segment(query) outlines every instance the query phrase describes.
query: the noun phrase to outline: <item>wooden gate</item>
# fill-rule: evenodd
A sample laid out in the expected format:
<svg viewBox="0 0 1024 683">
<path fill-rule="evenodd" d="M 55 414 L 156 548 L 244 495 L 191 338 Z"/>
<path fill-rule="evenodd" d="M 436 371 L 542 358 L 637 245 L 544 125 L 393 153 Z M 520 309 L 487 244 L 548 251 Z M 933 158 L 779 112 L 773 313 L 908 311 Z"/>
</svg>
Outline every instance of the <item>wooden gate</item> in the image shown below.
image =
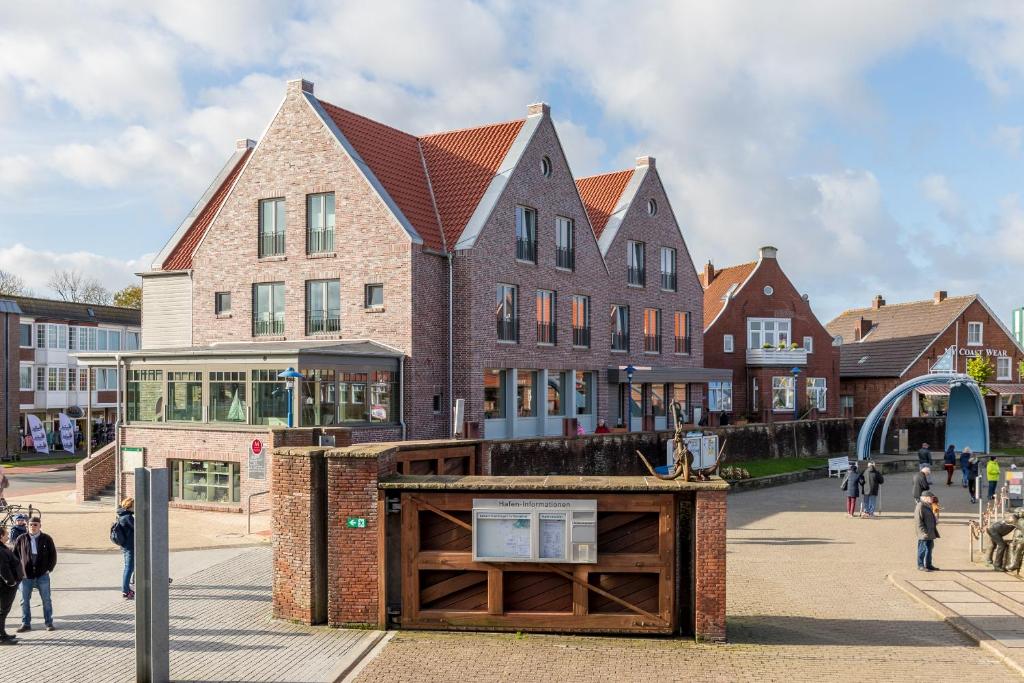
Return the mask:
<svg viewBox="0 0 1024 683">
<path fill-rule="evenodd" d="M 670 494 L 591 494 L 507 493 L 502 497 L 597 499 L 597 564 L 485 563 L 472 561 L 472 510 L 474 494 L 422 490 L 401 493 L 401 627 L 408 628 L 546 631 L 676 633 L 678 622 L 676 583 L 677 496 Z"/>
</svg>

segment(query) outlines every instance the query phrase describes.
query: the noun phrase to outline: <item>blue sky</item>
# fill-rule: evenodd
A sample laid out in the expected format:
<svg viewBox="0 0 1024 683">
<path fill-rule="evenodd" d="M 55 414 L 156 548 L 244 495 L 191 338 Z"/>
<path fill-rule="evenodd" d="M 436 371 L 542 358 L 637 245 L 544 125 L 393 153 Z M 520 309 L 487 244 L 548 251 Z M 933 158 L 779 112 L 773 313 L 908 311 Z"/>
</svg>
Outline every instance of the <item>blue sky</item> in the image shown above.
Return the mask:
<svg viewBox="0 0 1024 683">
<path fill-rule="evenodd" d="M 710 258 L 719 266 L 754 259 L 761 244 L 777 245 L 782 264 L 824 320 L 881 292 L 890 301 L 929 297 L 935 289 L 981 293 L 1004 318 L 1024 300 L 1018 284 L 1024 264 L 1024 211 L 1019 194 L 1024 132 L 1024 7 L 1012 2 L 671 2 L 345 2 L 56 1 L 4 4 L 0 12 L 0 264 L 46 296 L 46 278 L 55 268 L 78 268 L 118 288 L 147 266 L 241 138 L 259 136 L 281 99 L 286 79 L 302 75 L 316 83 L 317 96 L 412 132 L 429 132 L 522 116 L 529 101 L 548 101 L 576 175 L 629 167 L 640 153 L 656 156 L 697 268 Z"/>
</svg>

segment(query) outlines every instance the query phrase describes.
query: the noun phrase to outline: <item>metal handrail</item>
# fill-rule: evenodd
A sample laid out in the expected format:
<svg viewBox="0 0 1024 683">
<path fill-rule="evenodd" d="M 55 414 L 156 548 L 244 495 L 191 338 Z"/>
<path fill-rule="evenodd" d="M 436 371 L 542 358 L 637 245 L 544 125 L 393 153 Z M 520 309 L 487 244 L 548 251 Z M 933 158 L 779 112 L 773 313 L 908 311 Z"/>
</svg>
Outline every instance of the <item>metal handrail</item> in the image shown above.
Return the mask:
<svg viewBox="0 0 1024 683">
<path fill-rule="evenodd" d="M 270 490 L 250 494 L 247 498 L 247 535 L 251 535 L 251 525 L 252 505 L 252 501 L 254 497 L 265 495 L 270 493 Z M 270 507 L 265 510 L 261 510 L 260 512 L 269 511 Z"/>
</svg>

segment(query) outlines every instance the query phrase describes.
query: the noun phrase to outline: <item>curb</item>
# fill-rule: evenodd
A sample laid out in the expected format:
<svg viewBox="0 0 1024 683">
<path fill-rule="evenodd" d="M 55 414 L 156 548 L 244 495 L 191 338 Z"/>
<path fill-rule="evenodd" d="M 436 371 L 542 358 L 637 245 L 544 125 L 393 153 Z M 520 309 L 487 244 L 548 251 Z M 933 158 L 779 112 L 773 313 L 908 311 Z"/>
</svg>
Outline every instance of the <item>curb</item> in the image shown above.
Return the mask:
<svg viewBox="0 0 1024 683">
<path fill-rule="evenodd" d="M 888 574 L 887 579 L 896 587 L 905 593 L 916 602 L 935 613 L 946 623 L 959 632 L 975 642 L 1020 676 L 1024 677 L 1024 666 L 1013 659 L 1008 649 L 991 639 L 990 635 L 974 626 L 962 617 L 939 603 L 933 600 L 901 578 L 893 574 Z"/>
<path fill-rule="evenodd" d="M 194 546 L 179 548 L 169 548 L 169 552 L 173 553 L 178 552 L 186 552 L 210 550 L 231 549 L 246 549 L 260 547 L 268 547 L 271 545 L 269 539 L 267 542 L 238 544 L 225 544 L 198 546 Z M 60 551 L 65 552 L 87 554 L 97 554 L 120 553 L 122 549 L 115 547 L 108 549 L 101 549 L 93 548 L 83 549 L 61 546 Z"/>
<path fill-rule="evenodd" d="M 342 662 L 343 669 L 331 679 L 333 683 L 347 683 L 355 680 L 362 671 L 372 660 L 378 656 L 392 638 L 396 635 L 397 631 L 375 631 L 370 643 L 366 643 L 350 662 Z"/>
<path fill-rule="evenodd" d="M 729 494 L 757 490 L 807 481 L 828 478 L 828 466 L 816 466 L 811 468 L 785 473 L 740 480 L 729 481 L 730 485 Z M 916 461 L 895 460 L 891 461 L 876 462 L 876 466 L 884 473 L 915 471 L 916 467 Z M 742 460 L 735 464 L 742 467 Z"/>
</svg>

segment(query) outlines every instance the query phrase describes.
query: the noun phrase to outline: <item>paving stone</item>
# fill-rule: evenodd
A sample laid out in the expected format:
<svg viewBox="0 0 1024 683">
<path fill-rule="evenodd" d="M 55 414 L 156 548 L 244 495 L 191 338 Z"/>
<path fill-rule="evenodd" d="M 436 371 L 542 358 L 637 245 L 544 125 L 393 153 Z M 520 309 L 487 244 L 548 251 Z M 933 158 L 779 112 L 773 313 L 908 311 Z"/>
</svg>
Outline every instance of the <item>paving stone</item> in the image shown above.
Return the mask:
<svg viewBox="0 0 1024 683">
<path fill-rule="evenodd" d="M 1024 633 L 1013 631 L 991 631 L 988 633 L 1006 647 L 1011 648 L 1024 648 Z"/>
<path fill-rule="evenodd" d="M 1001 591 L 1001 594 L 1006 596 L 1011 599 L 1024 604 L 1024 591 Z"/>
<path fill-rule="evenodd" d="M 1011 612 L 987 600 L 983 602 L 942 602 L 944 606 L 963 616 L 974 616 L 1011 615 Z"/>
<path fill-rule="evenodd" d="M 943 603 L 952 602 L 958 602 L 962 603 L 973 602 L 991 602 L 984 597 L 973 592 L 964 590 L 962 591 L 934 591 L 928 590 L 924 592 L 933 599 Z"/>
<path fill-rule="evenodd" d="M 921 590 L 926 591 L 948 591 L 965 590 L 965 587 L 955 581 L 950 580 L 920 581 L 910 580 L 909 583 Z"/>
</svg>

